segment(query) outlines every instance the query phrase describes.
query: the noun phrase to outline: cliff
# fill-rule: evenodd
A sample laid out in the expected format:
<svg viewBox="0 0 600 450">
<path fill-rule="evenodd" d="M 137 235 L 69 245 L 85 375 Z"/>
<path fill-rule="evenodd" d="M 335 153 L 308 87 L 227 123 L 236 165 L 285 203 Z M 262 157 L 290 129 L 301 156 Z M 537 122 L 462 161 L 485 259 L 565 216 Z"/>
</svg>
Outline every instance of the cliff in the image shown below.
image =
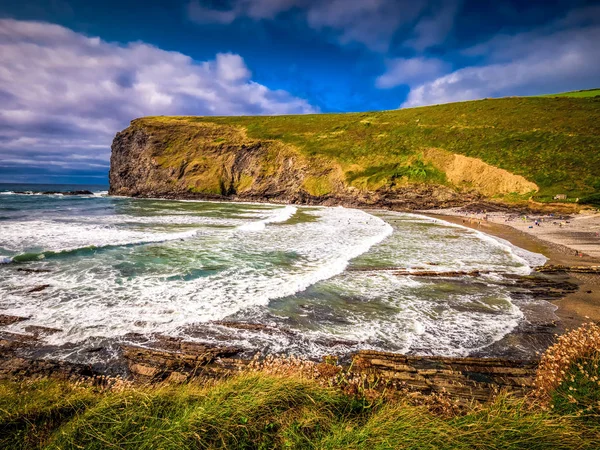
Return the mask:
<svg viewBox="0 0 600 450">
<path fill-rule="evenodd" d="M 117 134 L 111 149 L 110 194 L 148 197 L 206 198 L 356 206 L 374 205 L 408 209 L 456 206 L 477 199 L 525 200 L 533 196 L 538 200 L 548 200 L 558 193 L 566 193 L 569 198 L 596 194 L 600 187 L 600 99 L 518 98 L 479 101 L 373 113 L 262 117 L 149 117 L 134 120 L 128 128 Z"/>
</svg>

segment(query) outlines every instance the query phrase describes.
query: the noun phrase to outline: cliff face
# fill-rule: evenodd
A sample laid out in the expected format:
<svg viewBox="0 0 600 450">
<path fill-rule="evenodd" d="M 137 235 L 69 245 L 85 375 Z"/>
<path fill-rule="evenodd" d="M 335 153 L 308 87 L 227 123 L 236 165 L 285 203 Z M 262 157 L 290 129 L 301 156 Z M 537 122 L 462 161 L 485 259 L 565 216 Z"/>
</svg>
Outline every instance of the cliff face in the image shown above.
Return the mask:
<svg viewBox="0 0 600 450">
<path fill-rule="evenodd" d="M 268 201 L 305 204 L 393 207 L 399 209 L 414 209 L 444 207 L 462 205 L 479 197 L 478 192 L 460 193 L 449 187 L 438 184 L 412 183 L 401 180 L 386 183 L 371 189 L 352 186 L 340 166 L 329 160 L 315 156 L 311 157 L 300 153 L 293 146 L 277 140 L 248 138 L 243 128 L 200 121 L 180 120 L 173 118 L 139 119 L 132 122 L 131 126 L 116 135 L 112 145 L 109 194 L 142 197 L 216 199 L 243 201 Z"/>
<path fill-rule="evenodd" d="M 175 124 L 169 127 L 134 121 L 131 126 L 116 136 L 112 146 L 110 178 L 110 194 L 147 197 L 176 197 L 264 199 L 297 200 L 292 194 L 299 192 L 305 170 L 298 157 L 277 143 L 246 140 L 240 131 L 226 127 L 222 130 L 209 124 Z"/>
<path fill-rule="evenodd" d="M 148 117 L 136 120 L 114 139 L 110 177 L 112 194 L 139 196 L 211 198 L 320 204 L 370 205 L 408 209 L 454 206 L 479 198 L 505 199 L 511 202 L 530 199 L 546 202 L 563 193 L 571 200 L 600 195 L 600 99 L 506 98 L 377 112 L 283 116 L 199 117 Z"/>
</svg>

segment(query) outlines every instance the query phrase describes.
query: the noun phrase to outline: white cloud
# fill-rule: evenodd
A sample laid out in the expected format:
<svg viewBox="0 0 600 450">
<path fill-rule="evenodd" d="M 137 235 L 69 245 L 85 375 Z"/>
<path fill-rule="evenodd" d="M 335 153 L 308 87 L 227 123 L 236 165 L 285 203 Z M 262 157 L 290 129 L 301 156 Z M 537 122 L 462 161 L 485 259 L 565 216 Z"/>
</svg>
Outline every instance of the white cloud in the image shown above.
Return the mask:
<svg viewBox="0 0 600 450">
<path fill-rule="evenodd" d="M 232 22 L 238 17 L 238 13 L 235 9 L 229 10 L 217 10 L 205 7 L 200 4 L 198 0 L 192 0 L 188 5 L 188 15 L 190 19 L 200 24 L 213 23 L 228 24 Z"/>
<path fill-rule="evenodd" d="M 411 0 L 251 0 L 234 0 L 229 9 L 220 10 L 207 7 L 198 0 L 191 0 L 188 6 L 189 19 L 202 24 L 209 23 L 229 24 L 239 17 L 246 17 L 256 20 L 275 18 L 278 14 L 296 8 L 303 9 L 309 27 L 319 30 L 334 30 L 340 43 L 345 44 L 356 42 L 361 43 L 376 51 L 386 51 L 393 36 L 399 28 L 410 25 L 418 19 L 420 14 L 427 9 L 429 2 L 422 2 Z M 426 26 L 423 32 L 430 32 Z M 420 30 L 417 37 L 421 36 Z"/>
<path fill-rule="evenodd" d="M 420 52 L 443 42 L 446 37 L 454 27 L 454 23 L 458 10 L 462 3 L 462 0 L 444 0 L 433 9 L 431 13 L 421 18 L 419 22 L 415 25 L 413 33 L 414 37 L 406 42 L 407 45 Z"/>
<path fill-rule="evenodd" d="M 362 43 L 374 50 L 386 51 L 390 41 L 396 30 L 401 26 L 407 24 L 416 19 L 419 13 L 423 9 L 423 5 L 418 2 L 401 0 L 333 0 L 325 2 L 317 2 L 308 9 L 307 16 L 309 25 L 316 29 L 329 28 L 340 31 L 339 39 L 341 43 L 358 42 Z"/>
<path fill-rule="evenodd" d="M 308 103 L 284 91 L 272 90 L 251 80 L 251 73 L 241 56 L 234 54 L 217 54 L 214 60 L 197 62 L 182 53 L 165 51 L 141 42 L 124 45 L 107 42 L 95 37 L 88 37 L 60 26 L 47 23 L 1 19 L 0 24 L 0 53 L 2 57 L 0 68 L 0 166 L 17 152 L 22 156 L 40 155 L 45 152 L 59 157 L 61 148 L 67 148 L 70 155 L 77 146 L 81 155 L 92 154 L 107 159 L 108 153 L 97 150 L 102 144 L 107 150 L 115 133 L 126 126 L 132 118 L 147 115 L 206 115 L 311 113 L 317 110 Z"/>
<path fill-rule="evenodd" d="M 414 85 L 403 107 L 417 106 L 492 97 L 512 95 L 530 95 L 596 87 L 600 85 L 600 23 L 583 26 L 572 18 L 579 16 L 588 22 L 595 10 L 589 10 L 590 14 L 573 14 L 568 21 L 564 20 L 540 29 L 511 36 L 497 36 L 488 42 L 466 50 L 462 53 L 468 56 L 485 58 L 486 64 L 466 67 L 427 82 Z"/>
<path fill-rule="evenodd" d="M 412 58 L 395 58 L 386 61 L 387 70 L 376 79 L 376 87 L 383 89 L 390 88 L 404 84 L 413 84 L 419 82 L 424 82 L 440 75 L 447 69 L 448 65 L 441 60 L 435 58 L 417 57 Z"/>
<path fill-rule="evenodd" d="M 229 24 L 239 17 L 246 16 L 256 20 L 263 19 L 272 19 L 280 13 L 297 6 L 303 6 L 311 2 L 308 0 L 238 0 L 232 5 L 230 9 L 217 9 L 206 7 L 198 0 L 191 0 L 188 5 L 188 14 L 190 19 L 199 23 L 214 23 Z"/>
</svg>

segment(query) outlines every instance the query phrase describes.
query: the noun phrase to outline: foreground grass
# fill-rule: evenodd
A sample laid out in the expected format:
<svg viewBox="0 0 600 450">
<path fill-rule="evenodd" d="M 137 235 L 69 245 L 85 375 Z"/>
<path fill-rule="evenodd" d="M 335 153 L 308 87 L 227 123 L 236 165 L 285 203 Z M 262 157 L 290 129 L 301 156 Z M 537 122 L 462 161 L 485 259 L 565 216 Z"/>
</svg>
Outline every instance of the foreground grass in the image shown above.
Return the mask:
<svg viewBox="0 0 600 450">
<path fill-rule="evenodd" d="M 154 136 L 165 145 L 164 163 L 178 169 L 184 160 L 189 166 L 210 167 L 209 163 L 198 150 L 207 143 L 199 144 L 197 124 L 210 124 L 214 129 L 201 132 L 204 140 L 212 133 L 210 144 L 217 147 L 233 140 L 234 130 L 242 129 L 249 139 L 267 140 L 281 143 L 304 157 L 315 173 L 306 183 L 306 191 L 316 196 L 328 193 L 336 182 L 327 171 L 334 168 L 345 183 L 356 188 L 373 190 L 384 186 L 393 187 L 408 183 L 447 184 L 446 175 L 423 156 L 425 149 L 435 148 L 480 159 L 489 164 L 519 175 L 536 184 L 540 189 L 535 198 L 541 201 L 550 201 L 555 194 L 564 193 L 573 200 L 600 192 L 600 97 L 593 96 L 592 90 L 563 96 L 491 99 L 389 111 L 358 113 L 260 117 L 152 117 L 137 120 L 133 123 L 150 127 Z M 269 167 L 264 167 L 265 174 L 271 173 Z"/>
<path fill-rule="evenodd" d="M 0 382 L 0 449 L 28 448 L 151 449 L 224 448 L 368 448 L 461 449 L 494 448 L 563 449 L 600 447 L 600 429 L 596 422 L 533 407 L 527 401 L 501 397 L 490 405 L 459 417 L 447 418 L 436 416 L 423 406 L 413 406 L 401 399 L 370 402 L 306 380 L 262 374 L 245 374 L 204 387 L 193 383 L 175 386 L 135 387 L 107 390 L 61 381 Z"/>
</svg>

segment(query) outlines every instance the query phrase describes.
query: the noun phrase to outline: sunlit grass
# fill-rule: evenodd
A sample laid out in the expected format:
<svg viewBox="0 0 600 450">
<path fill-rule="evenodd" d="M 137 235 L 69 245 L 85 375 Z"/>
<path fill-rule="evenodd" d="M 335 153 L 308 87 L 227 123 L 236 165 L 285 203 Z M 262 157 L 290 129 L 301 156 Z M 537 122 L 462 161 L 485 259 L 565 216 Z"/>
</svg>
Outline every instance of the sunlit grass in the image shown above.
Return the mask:
<svg viewBox="0 0 600 450">
<path fill-rule="evenodd" d="M 296 359 L 270 358 L 252 363 L 247 371 L 222 380 L 195 380 L 182 384 L 141 386 L 118 380 L 100 387 L 84 382 L 71 382 L 55 380 L 0 381 L 0 448 L 105 449 L 288 448 L 348 449 L 600 449 L 599 326 L 587 325 L 568 334 L 551 347 L 542 360 L 534 393 L 524 399 L 501 394 L 488 404 L 452 409 L 444 398 L 419 399 L 414 396 L 362 388 L 364 380 L 352 380 L 334 361 L 318 364 Z"/>
<path fill-rule="evenodd" d="M 540 187 L 535 197 L 545 202 L 561 192 L 573 200 L 600 192 L 600 97 L 591 96 L 592 90 L 567 96 L 491 99 L 389 111 L 342 114 L 321 114 L 286 116 L 202 117 L 151 117 L 134 121 L 134 126 L 144 126 L 164 148 L 156 161 L 176 172 L 185 167 L 191 190 L 197 192 L 218 193 L 227 192 L 227 187 L 219 186 L 216 173 L 225 163 L 217 150 L 222 146 L 235 145 L 250 152 L 260 149 L 259 170 L 240 181 L 240 187 L 245 190 L 255 181 L 274 174 L 282 157 L 287 156 L 306 169 L 309 177 L 305 187 L 311 195 L 326 195 L 339 180 L 358 189 L 375 189 L 385 186 L 393 188 L 411 183 L 447 184 L 444 173 L 422 158 L 424 149 L 436 148 L 480 159 L 489 164 L 522 176 Z"/>
</svg>

